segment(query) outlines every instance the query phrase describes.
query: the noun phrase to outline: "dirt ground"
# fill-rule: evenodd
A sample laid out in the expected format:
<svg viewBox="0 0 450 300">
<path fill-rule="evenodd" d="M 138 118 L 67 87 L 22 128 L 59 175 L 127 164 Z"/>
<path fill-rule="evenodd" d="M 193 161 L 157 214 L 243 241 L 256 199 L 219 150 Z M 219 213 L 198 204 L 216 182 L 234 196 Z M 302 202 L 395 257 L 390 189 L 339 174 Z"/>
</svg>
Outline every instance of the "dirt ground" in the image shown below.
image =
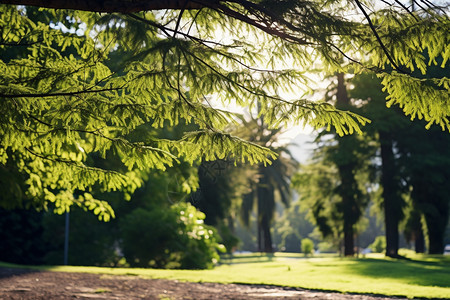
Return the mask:
<svg viewBox="0 0 450 300">
<path fill-rule="evenodd" d="M 372 300 L 378 300 L 399 299 L 379 296 L 375 296 L 348 294 L 343 294 L 328 292 L 310 291 L 301 289 L 287 288 L 273 286 L 207 283 L 193 283 L 170 280 L 152 279 L 145 279 L 135 276 L 115 276 L 95 274 L 55 272 L 40 272 L 24 269 L 0 268 L 0 299 L 4 300 L 9 299 L 46 299 L 157 299 L 161 300 L 190 299 L 248 299 L 252 300 L 261 299 L 278 299 L 351 300 L 355 299 Z"/>
</svg>

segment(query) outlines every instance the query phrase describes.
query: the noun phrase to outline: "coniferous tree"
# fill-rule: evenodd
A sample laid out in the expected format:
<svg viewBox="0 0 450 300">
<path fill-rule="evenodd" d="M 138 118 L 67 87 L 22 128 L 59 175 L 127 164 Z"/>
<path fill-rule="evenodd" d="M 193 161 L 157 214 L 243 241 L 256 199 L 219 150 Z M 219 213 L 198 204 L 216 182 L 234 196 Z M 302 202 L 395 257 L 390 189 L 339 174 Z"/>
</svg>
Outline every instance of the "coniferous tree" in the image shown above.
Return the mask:
<svg viewBox="0 0 450 300">
<path fill-rule="evenodd" d="M 449 138 L 447 134 L 434 128 L 426 130 L 423 122 L 416 121 L 412 122 L 397 111 L 387 109 L 384 102 L 385 95 L 381 90 L 379 80 L 368 75 L 358 75 L 353 81 L 354 88 L 351 92 L 352 96 L 358 99 L 367 99 L 362 108 L 362 114 L 374 121 L 367 127 L 368 133 L 374 136 L 378 141 L 380 149 L 381 166 L 380 173 L 380 182 L 383 189 L 381 205 L 384 213 L 387 246 L 386 255 L 393 257 L 398 257 L 399 237 L 399 226 L 402 219 L 406 217 L 405 234 L 408 240 L 415 240 L 416 252 L 424 252 L 424 233 L 422 229 L 426 228 L 426 237 L 430 244 L 429 253 L 442 253 L 445 227 L 448 221 L 448 209 L 449 201 L 442 195 L 446 194 L 444 181 L 447 177 L 448 161 L 445 149 Z M 405 197 L 410 199 L 410 207 L 406 209 Z M 422 221 L 423 215 L 424 225 Z"/>
<path fill-rule="evenodd" d="M 358 177 L 360 173 L 366 172 L 369 165 L 367 161 L 370 156 L 371 148 L 361 136 L 353 135 L 341 136 L 336 133 L 331 135 L 322 130 L 316 141 L 319 149 L 315 152 L 318 162 L 314 162 L 310 167 L 318 167 L 320 171 L 326 168 L 327 172 L 320 172 L 313 177 L 320 178 L 324 189 L 318 197 L 311 195 L 311 188 L 307 185 L 318 185 L 305 178 L 311 171 L 296 178 L 295 185 L 300 195 L 301 200 L 312 204 L 311 216 L 324 237 L 331 237 L 335 240 L 339 240 L 342 234 L 344 256 L 352 256 L 355 252 L 355 246 L 356 226 L 364 214 L 365 208 L 368 203 L 367 191 L 363 190 L 365 186 Z M 326 97 L 335 104 L 338 109 L 347 110 L 356 110 L 348 96 L 344 73 L 339 73 L 332 84 L 328 88 Z M 300 183 L 299 177 L 306 180 L 305 184 Z M 336 177 L 331 180 L 330 176 Z"/>
<path fill-rule="evenodd" d="M 340 210 L 342 212 L 343 220 L 344 246 L 344 256 L 352 256 L 355 252 L 355 242 L 354 244 L 355 232 L 354 227 L 361 217 L 367 204 L 361 191 L 356 179 L 356 169 L 362 164 L 358 161 L 361 159 L 355 152 L 359 149 L 357 143 L 361 143 L 356 136 L 350 135 L 342 137 L 336 137 L 337 147 L 333 150 L 336 152 L 329 156 L 337 168 L 340 180 L 340 184 L 336 188 L 336 193 L 340 195 L 341 199 Z M 337 76 L 336 106 L 338 109 L 347 110 L 352 109 L 349 97 L 348 97 L 344 74 L 340 72 Z"/>
<path fill-rule="evenodd" d="M 227 156 L 251 163 L 268 162 L 276 155 L 267 149 L 222 132 L 233 119 L 233 114 L 208 104 L 213 99 L 226 105 L 233 101 L 242 106 L 261 104 L 261 112 L 268 124 L 275 126 L 304 122 L 316 127 L 333 126 L 338 134 L 356 132 L 367 120 L 354 114 L 337 110 L 325 103 L 309 101 L 303 97 L 289 101 L 280 96 L 282 87 L 288 91 L 297 88 L 307 80 L 304 71 L 320 58 L 325 69 L 344 71 L 350 67 L 357 71 L 365 69 L 378 73 L 391 98 L 389 104 L 401 104 L 406 114 L 423 116 L 431 124 L 438 124 L 448 130 L 449 107 L 441 104 L 448 100 L 449 78 L 428 78 L 420 80 L 408 73 L 414 68 L 427 71 L 426 60 L 421 53 L 427 49 L 432 65 L 439 56 L 444 68 L 449 58 L 448 44 L 450 23 L 445 8 L 430 7 L 415 14 L 406 9 L 388 5 L 388 10 L 376 9 L 369 13 L 359 0 L 347 1 L 209 1 L 84 1 L 62 1 L 2 0 L 0 18 L 2 59 L 0 63 L 0 133 L 1 137 L 0 160 L 3 165 L 11 164 L 25 179 L 21 192 L 32 205 L 43 208 L 54 202 L 58 212 L 67 211 L 72 203 L 87 207 L 106 221 L 113 213 L 107 202 L 95 198 L 86 190 L 97 183 L 103 190 L 136 189 L 142 181 L 128 179 L 139 177 L 134 170 L 148 168 L 164 170 L 183 159 L 191 163 L 201 159 L 210 161 Z M 187 133 L 182 139 L 172 140 L 148 136 L 133 142 L 126 138 L 128 133 L 148 121 L 156 128 L 177 124 L 181 118 L 197 125 L 198 130 Z M 87 154 L 95 152 L 104 157 L 107 150 L 116 152 L 128 170 L 121 173 L 94 167 L 87 162 Z M 39 18 L 31 18 L 32 9 L 25 5 L 51 6 L 36 12 Z M 349 12 L 359 12 L 360 20 L 343 17 Z M 371 55 L 371 63 L 361 63 L 357 58 Z M 218 38 L 218 32 L 227 32 L 229 39 Z M 112 56 L 121 57 L 121 62 L 111 62 Z"/>
<path fill-rule="evenodd" d="M 446 150 L 450 145 L 450 137 L 444 132 L 432 128 L 428 130 L 424 129 L 422 124 L 414 122 L 402 133 L 401 139 L 397 140 L 400 154 L 400 160 L 404 173 L 404 179 L 410 187 L 410 195 L 413 207 L 423 217 L 423 221 L 426 229 L 426 238 L 428 242 L 428 252 L 431 254 L 442 254 L 444 250 L 444 240 L 446 227 L 448 223 L 449 217 L 450 202 L 448 198 L 449 189 L 446 183 L 450 177 L 449 166 L 450 168 L 450 159 Z M 419 227 L 420 221 L 415 228 Z M 420 231 L 416 230 L 419 235 Z"/>
<path fill-rule="evenodd" d="M 350 96 L 363 101 L 361 112 L 372 120 L 371 124 L 367 126 L 366 131 L 371 138 L 376 141 L 379 148 L 379 157 L 381 164 L 379 167 L 379 179 L 382 189 L 382 199 L 381 206 L 384 213 L 384 219 L 386 238 L 386 255 L 392 257 L 398 257 L 399 241 L 399 225 L 403 217 L 403 212 L 405 204 L 402 194 L 405 188 L 401 186 L 400 167 L 396 155 L 398 151 L 394 145 L 400 136 L 399 131 L 407 126 L 409 122 L 396 108 L 388 109 L 386 106 L 386 94 L 382 92 L 380 81 L 372 76 L 367 74 L 362 74 L 357 76 L 352 80 L 353 88 L 350 92 Z"/>
</svg>

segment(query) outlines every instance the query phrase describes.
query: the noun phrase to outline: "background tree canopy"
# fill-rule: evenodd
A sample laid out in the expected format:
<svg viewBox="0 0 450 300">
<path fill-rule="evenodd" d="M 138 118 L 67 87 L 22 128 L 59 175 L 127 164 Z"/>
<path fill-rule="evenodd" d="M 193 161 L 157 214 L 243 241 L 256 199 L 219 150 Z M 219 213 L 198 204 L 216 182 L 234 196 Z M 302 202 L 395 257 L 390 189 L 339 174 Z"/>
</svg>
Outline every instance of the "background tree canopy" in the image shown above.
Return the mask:
<svg viewBox="0 0 450 300">
<path fill-rule="evenodd" d="M 446 69 L 450 55 L 448 7 L 439 7 L 427 1 L 414 1 L 420 9 L 413 12 L 399 1 L 383 1 L 375 5 L 368 1 L 303 1 L 52 1 L 43 4 L 39 1 L 5 0 L 0 7 L 0 100 L 0 136 L 1 186 L 5 191 L 0 202 L 3 207 L 33 206 L 41 210 L 51 204 L 58 212 L 67 211 L 74 203 L 108 220 L 113 213 L 108 203 L 95 196 L 95 191 L 121 190 L 128 195 L 141 185 L 146 172 L 151 169 L 163 170 L 182 161 L 190 163 L 219 159 L 268 164 L 277 155 L 271 150 L 225 132 L 227 125 L 240 119 L 222 107 L 234 105 L 251 110 L 260 104 L 259 113 L 271 128 L 296 124 L 309 124 L 316 128 L 333 126 L 338 136 L 359 131 L 368 120 L 351 112 L 338 110 L 328 103 L 309 101 L 307 86 L 312 83 L 306 70 L 317 68 L 329 72 L 370 72 L 378 74 L 388 94 L 388 105 L 399 105 L 410 118 L 425 119 L 428 127 L 434 124 L 450 131 L 449 77 L 414 76 L 415 69 L 425 74 L 430 64 Z M 177 126 L 180 122 L 193 125 L 181 137 L 149 130 Z M 106 167 L 100 161 L 108 156 L 120 157 L 120 163 Z"/>
</svg>

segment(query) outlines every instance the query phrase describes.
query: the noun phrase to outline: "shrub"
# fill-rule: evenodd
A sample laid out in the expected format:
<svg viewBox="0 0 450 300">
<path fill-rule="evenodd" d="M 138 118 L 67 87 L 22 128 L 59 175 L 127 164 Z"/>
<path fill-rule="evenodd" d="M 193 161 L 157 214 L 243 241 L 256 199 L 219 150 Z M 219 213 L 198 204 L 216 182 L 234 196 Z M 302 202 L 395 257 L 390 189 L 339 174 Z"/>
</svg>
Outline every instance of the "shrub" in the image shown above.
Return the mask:
<svg viewBox="0 0 450 300">
<path fill-rule="evenodd" d="M 306 255 L 311 254 L 313 252 L 314 248 L 314 243 L 311 239 L 307 238 L 305 238 L 301 240 L 301 251 Z"/>
<path fill-rule="evenodd" d="M 150 209 L 138 208 L 123 218 L 120 223 L 122 239 L 122 246 L 124 255 L 130 266 L 145 267 L 167 268 L 200 269 L 211 268 L 218 262 L 219 256 L 216 250 L 225 250 L 218 242 L 217 234 L 214 228 L 203 223 L 205 216 L 202 212 L 197 211 L 193 206 L 187 203 L 178 203 L 168 208 L 155 206 Z"/>
<path fill-rule="evenodd" d="M 377 236 L 372 244 L 369 245 L 369 247 L 373 252 L 378 253 L 384 252 L 386 248 L 386 241 L 385 236 Z"/>
</svg>

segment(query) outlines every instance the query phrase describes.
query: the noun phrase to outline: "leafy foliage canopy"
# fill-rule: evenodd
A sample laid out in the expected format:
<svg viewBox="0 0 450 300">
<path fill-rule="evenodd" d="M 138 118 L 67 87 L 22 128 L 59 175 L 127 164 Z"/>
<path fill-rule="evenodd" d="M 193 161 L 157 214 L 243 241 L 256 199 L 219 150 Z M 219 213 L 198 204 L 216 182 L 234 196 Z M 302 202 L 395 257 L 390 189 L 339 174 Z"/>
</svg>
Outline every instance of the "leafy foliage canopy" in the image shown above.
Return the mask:
<svg viewBox="0 0 450 300">
<path fill-rule="evenodd" d="M 309 90 L 300 88 L 310 83 L 306 71 L 317 66 L 329 71 L 368 70 L 378 74 L 390 95 L 389 104 L 399 104 L 409 116 L 422 118 L 449 131 L 449 78 L 415 78 L 411 72 L 417 69 L 425 73 L 429 64 L 446 67 L 450 56 L 449 35 L 450 23 L 445 9 L 431 8 L 415 13 L 391 5 L 383 9 L 369 10 L 369 1 L 299 1 L 200 1 L 199 7 L 165 7 L 174 9 L 130 12 L 124 10 L 106 14 L 79 10 L 51 9 L 4 5 L 0 5 L 0 100 L 0 141 L 1 184 L 7 193 L 0 199 L 2 206 L 33 206 L 45 209 L 51 202 L 58 212 L 65 212 L 74 203 L 93 211 L 106 221 L 114 214 L 107 202 L 94 197 L 93 191 L 122 190 L 129 194 L 142 184 L 142 175 L 150 169 L 165 169 L 182 161 L 191 162 L 229 158 L 239 161 L 269 164 L 276 155 L 268 149 L 231 135 L 225 131 L 227 125 L 236 121 L 235 114 L 222 108 L 234 105 L 251 109 L 257 106 L 266 123 L 273 127 L 295 124 L 309 124 L 315 127 L 334 127 L 339 136 L 359 131 L 368 120 L 353 113 L 338 110 L 326 103 L 308 100 Z M 195 129 L 176 139 L 157 134 L 156 130 L 184 123 L 195 125 Z M 122 164 L 109 169 L 101 168 L 90 158 L 93 153 L 105 159 L 109 154 L 121 157 Z M 356 9 L 365 15 L 361 20 L 344 17 Z M 155 128 L 137 136 L 132 134 L 145 124 Z M 295 100 L 284 97 L 285 93 L 295 93 Z M 28 1 L 7 1 L 27 5 Z M 23 204 L 21 199 L 32 199 Z"/>
</svg>

